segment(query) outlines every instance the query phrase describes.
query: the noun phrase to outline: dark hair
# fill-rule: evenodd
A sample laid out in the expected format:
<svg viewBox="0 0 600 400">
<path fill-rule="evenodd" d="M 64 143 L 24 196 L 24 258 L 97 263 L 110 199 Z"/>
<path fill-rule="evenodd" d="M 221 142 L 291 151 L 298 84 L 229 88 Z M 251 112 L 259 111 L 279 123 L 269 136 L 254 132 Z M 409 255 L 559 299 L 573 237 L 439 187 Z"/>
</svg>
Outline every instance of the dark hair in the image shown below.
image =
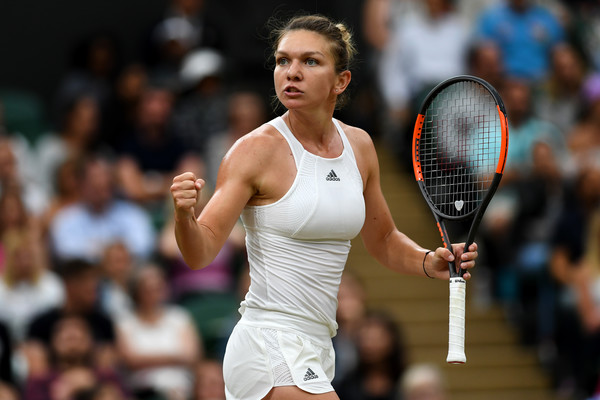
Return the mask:
<svg viewBox="0 0 600 400">
<path fill-rule="evenodd" d="M 363 322 L 363 326 L 368 324 L 381 326 L 390 336 L 391 340 L 391 346 L 380 367 L 384 367 L 383 370 L 387 372 L 388 376 L 395 381 L 399 380 L 406 368 L 406 351 L 403 333 L 400 325 L 388 312 L 381 310 L 369 310 Z M 368 363 L 359 355 L 359 361 L 355 371 L 357 378 L 365 375 L 368 371 L 374 367 Z"/>
<path fill-rule="evenodd" d="M 62 261 L 57 267 L 57 271 L 60 276 L 64 281 L 72 279 L 76 279 L 85 275 L 91 272 L 97 272 L 98 270 L 96 264 L 87 261 L 83 259 L 77 258 L 71 258 Z"/>
<path fill-rule="evenodd" d="M 335 70 L 337 74 L 350 69 L 353 59 L 357 52 L 350 30 L 342 23 L 335 22 L 324 16 L 318 15 L 305 15 L 293 17 L 280 27 L 273 29 L 271 33 L 272 53 L 276 52 L 280 42 L 285 35 L 291 31 L 304 30 L 317 33 L 326 38 L 331 45 L 331 50 L 335 63 Z M 347 102 L 347 93 L 345 90 L 338 98 L 337 104 L 338 108 Z"/>
</svg>

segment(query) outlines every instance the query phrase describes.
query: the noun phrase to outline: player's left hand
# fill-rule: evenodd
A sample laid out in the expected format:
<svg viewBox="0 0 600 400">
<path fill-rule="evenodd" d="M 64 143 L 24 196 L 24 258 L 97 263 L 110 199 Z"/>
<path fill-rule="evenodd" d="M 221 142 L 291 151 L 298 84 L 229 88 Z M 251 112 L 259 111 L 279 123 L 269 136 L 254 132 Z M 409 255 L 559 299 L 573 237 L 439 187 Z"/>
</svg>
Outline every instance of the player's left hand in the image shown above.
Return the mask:
<svg viewBox="0 0 600 400">
<path fill-rule="evenodd" d="M 478 256 L 478 247 L 476 243 L 472 243 L 469 247 L 468 251 L 464 252 L 465 243 L 452 244 L 453 252 L 444 247 L 439 247 L 426 258 L 432 257 L 431 259 L 426 261 L 426 269 L 430 276 L 440 279 L 450 279 L 450 274 L 448 268 L 448 263 L 455 261 L 456 268 L 462 268 L 464 271 L 463 278 L 468 281 L 471 277 L 469 270 L 475 267 L 475 261 Z"/>
</svg>

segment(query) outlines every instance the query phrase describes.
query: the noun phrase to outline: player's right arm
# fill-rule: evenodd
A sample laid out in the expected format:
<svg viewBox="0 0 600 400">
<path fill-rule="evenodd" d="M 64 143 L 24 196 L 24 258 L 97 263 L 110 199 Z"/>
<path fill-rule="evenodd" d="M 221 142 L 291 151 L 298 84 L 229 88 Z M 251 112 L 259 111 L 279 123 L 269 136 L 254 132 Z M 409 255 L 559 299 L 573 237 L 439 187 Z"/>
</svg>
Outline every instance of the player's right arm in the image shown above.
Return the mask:
<svg viewBox="0 0 600 400">
<path fill-rule="evenodd" d="M 178 246 L 186 263 L 190 268 L 199 269 L 209 265 L 214 259 L 224 244 L 248 201 L 259 191 L 259 185 L 261 174 L 261 161 L 266 158 L 269 150 L 268 139 L 260 132 L 254 132 L 237 141 L 224 158 L 221 164 L 214 194 L 197 218 L 195 214 L 195 208 L 204 184 L 203 180 L 198 178 L 190 171 L 174 177 L 171 189 L 175 210 L 175 234 Z"/>
</svg>

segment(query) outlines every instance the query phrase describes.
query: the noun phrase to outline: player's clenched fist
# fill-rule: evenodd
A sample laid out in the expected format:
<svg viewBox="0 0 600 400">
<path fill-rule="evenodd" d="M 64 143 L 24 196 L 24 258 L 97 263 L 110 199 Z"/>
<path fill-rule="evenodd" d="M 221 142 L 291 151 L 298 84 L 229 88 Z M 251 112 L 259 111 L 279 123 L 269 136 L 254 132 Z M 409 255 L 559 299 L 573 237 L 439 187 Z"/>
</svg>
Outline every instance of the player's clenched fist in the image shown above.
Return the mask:
<svg viewBox="0 0 600 400">
<path fill-rule="evenodd" d="M 196 178 L 195 174 L 191 172 L 186 172 L 175 177 L 171 186 L 170 190 L 173 198 L 175 210 L 175 216 L 178 221 L 181 221 L 188 218 L 195 218 L 195 208 L 200 198 L 200 193 L 205 184 L 204 180 Z"/>
</svg>

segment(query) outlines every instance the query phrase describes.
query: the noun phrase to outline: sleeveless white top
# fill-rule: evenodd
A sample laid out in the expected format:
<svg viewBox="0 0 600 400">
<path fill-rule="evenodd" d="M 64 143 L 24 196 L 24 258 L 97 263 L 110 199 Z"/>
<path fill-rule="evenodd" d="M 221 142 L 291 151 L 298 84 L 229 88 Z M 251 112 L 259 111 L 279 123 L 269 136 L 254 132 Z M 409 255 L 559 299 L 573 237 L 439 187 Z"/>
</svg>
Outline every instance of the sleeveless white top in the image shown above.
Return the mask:
<svg viewBox="0 0 600 400">
<path fill-rule="evenodd" d="M 343 153 L 335 158 L 324 158 L 306 151 L 289 129 L 282 118 L 278 117 L 270 122 L 284 137 L 290 146 L 297 168 L 295 180 L 287 193 L 275 203 L 261 206 L 247 206 L 243 211 L 241 217 L 246 230 L 246 242 L 250 269 L 251 285 L 240 310 L 243 315 L 247 307 L 253 309 L 253 316 L 258 310 L 273 311 L 265 320 L 280 320 L 282 327 L 291 325 L 303 330 L 326 332 L 332 338 L 337 330 L 336 315 L 338 291 L 342 273 L 350 250 L 350 240 L 359 234 L 364 222 L 365 212 L 362 180 L 351 145 L 337 121 L 333 120 L 343 143 Z"/>
</svg>

